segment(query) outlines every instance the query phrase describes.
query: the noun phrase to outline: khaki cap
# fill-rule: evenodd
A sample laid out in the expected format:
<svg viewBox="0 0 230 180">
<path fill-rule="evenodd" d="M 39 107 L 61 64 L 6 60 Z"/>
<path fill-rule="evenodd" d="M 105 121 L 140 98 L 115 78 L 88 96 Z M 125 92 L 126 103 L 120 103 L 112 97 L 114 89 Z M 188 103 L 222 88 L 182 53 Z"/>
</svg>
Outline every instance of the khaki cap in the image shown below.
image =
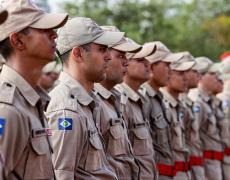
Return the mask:
<svg viewBox="0 0 230 180">
<path fill-rule="evenodd" d="M 207 57 L 197 57 L 195 60 L 197 64 L 198 68 L 199 66 L 199 71 L 200 73 L 204 73 L 208 72 L 208 70 L 212 65 L 213 64 L 212 60 L 211 60 Z"/>
<path fill-rule="evenodd" d="M 44 66 L 42 70 L 43 73 L 55 72 L 58 73 L 61 71 L 62 67 L 63 66 L 59 63 L 58 65 L 56 61 L 53 61 L 49 63 Z"/>
<path fill-rule="evenodd" d="M 183 57 L 183 54 L 179 53 L 171 53 L 167 55 L 164 59 L 165 61 L 173 63 L 171 62 L 173 62 L 177 61 Z"/>
<path fill-rule="evenodd" d="M 61 55 L 67 52 L 76 46 L 80 46 L 89 43 L 94 43 L 104 45 L 111 45 L 115 44 L 121 40 L 124 35 L 124 32 L 118 32 L 106 31 L 101 28 L 96 22 L 89 18 L 83 17 L 75 17 L 67 21 L 67 23 L 63 27 L 58 30 L 57 47 Z"/>
<path fill-rule="evenodd" d="M 26 28 L 26 27 L 30 27 L 38 29 L 53 29 L 58 28 L 62 26 L 67 22 L 68 16 L 67 14 L 53 13 L 47 13 L 42 10 L 38 8 L 33 4 L 32 4 L 30 0 L 10 0 L 6 3 L 6 11 L 7 9 L 9 15 L 6 21 L 1 25 L 0 32 L 0 41 L 1 41 L 7 38 L 10 34 L 14 32 L 18 32 Z"/>
<path fill-rule="evenodd" d="M 4 23 L 6 20 L 8 16 L 8 12 L 5 10 L 0 10 L 0 24 Z"/>
<path fill-rule="evenodd" d="M 170 68 L 171 70 L 180 71 L 186 71 L 190 69 L 194 66 L 195 62 L 193 58 L 192 60 L 192 55 L 188 52 L 187 51 L 183 52 L 173 53 L 166 57 L 166 59 L 172 60 L 171 61 Z"/>
<path fill-rule="evenodd" d="M 170 53 L 165 57 L 163 61 L 166 62 L 171 62 L 169 63 L 175 62 L 179 60 L 185 62 L 193 62 L 194 65 L 195 63 L 195 59 L 191 54 L 191 53 L 187 51 L 182 51 L 184 52 Z"/>
<path fill-rule="evenodd" d="M 220 72 L 223 73 L 230 73 L 230 56 L 226 58 L 221 62 L 220 67 Z"/>
<path fill-rule="evenodd" d="M 230 79 L 230 74 L 228 73 L 226 74 L 220 74 L 219 76 L 219 80 L 220 78 L 223 82 L 224 81 L 228 79 Z"/>
<path fill-rule="evenodd" d="M 118 43 L 117 43 L 113 45 L 110 45 L 107 47 L 124 52 L 134 52 L 134 53 L 139 51 L 142 47 L 142 46 L 136 43 L 133 43 L 129 38 L 123 37 L 122 38 Z M 119 32 L 121 31 L 116 27 L 114 26 L 101 26 L 102 29 L 106 31 Z"/>
<path fill-rule="evenodd" d="M 208 68 L 207 72 L 210 73 L 220 74 L 220 64 L 222 63 L 214 63 Z"/>
<path fill-rule="evenodd" d="M 171 60 L 167 59 L 164 58 L 169 55 L 171 52 L 162 42 L 158 41 L 152 41 L 154 42 L 149 42 L 144 44 L 144 46 L 150 44 L 152 44 L 153 47 L 155 45 L 156 46 L 156 50 L 155 53 L 150 56 L 146 57 L 146 58 L 151 64 L 154 63 L 161 61 L 166 62 L 171 62 Z"/>
<path fill-rule="evenodd" d="M 147 44 L 143 46 L 142 45 L 142 49 L 136 53 L 127 53 L 127 58 L 130 59 L 134 59 L 145 58 L 153 54 L 153 52 L 154 54 L 157 48 L 155 44 Z"/>
</svg>

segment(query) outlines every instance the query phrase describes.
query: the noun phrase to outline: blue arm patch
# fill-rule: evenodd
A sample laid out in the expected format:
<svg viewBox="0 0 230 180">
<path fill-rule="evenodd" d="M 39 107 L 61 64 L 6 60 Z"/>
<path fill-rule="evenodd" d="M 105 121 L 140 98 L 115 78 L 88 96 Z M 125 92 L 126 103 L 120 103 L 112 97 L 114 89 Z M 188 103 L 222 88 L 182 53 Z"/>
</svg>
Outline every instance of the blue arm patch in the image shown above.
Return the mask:
<svg viewBox="0 0 230 180">
<path fill-rule="evenodd" d="M 200 112 L 200 107 L 198 106 L 194 106 L 193 108 L 193 112 L 196 113 Z"/>
<path fill-rule="evenodd" d="M 72 125 L 73 121 L 72 118 L 59 118 L 58 121 L 58 130 L 72 130 Z"/>
<path fill-rule="evenodd" d="M 229 101 L 228 100 L 224 100 L 222 103 L 222 107 L 224 108 L 228 108 L 230 105 Z"/>
<path fill-rule="evenodd" d="M 0 118 L 0 135 L 3 135 L 4 131 L 5 124 L 5 120 L 6 119 Z"/>
</svg>

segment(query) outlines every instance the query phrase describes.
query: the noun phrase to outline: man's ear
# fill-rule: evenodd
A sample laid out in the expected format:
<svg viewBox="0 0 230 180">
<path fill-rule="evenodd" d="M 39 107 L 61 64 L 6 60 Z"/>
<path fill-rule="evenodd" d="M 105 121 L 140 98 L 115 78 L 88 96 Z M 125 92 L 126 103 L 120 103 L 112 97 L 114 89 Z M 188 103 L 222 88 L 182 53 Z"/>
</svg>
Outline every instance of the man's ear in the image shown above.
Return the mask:
<svg viewBox="0 0 230 180">
<path fill-rule="evenodd" d="M 25 35 L 18 33 L 12 33 L 9 37 L 10 42 L 12 47 L 17 50 L 24 50 L 26 47 L 25 39 Z"/>
<path fill-rule="evenodd" d="M 81 48 L 77 47 L 74 47 L 71 52 L 71 53 L 75 60 L 80 61 L 78 62 L 82 61 L 83 57 L 82 59 L 83 51 L 82 53 Z"/>
</svg>

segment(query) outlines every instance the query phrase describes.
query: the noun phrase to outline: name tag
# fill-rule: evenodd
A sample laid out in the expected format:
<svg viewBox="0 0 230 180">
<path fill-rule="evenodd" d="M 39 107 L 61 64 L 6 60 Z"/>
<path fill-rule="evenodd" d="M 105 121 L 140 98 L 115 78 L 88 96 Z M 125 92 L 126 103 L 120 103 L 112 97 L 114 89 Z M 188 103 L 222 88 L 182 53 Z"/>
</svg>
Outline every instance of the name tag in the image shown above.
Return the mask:
<svg viewBox="0 0 230 180">
<path fill-rule="evenodd" d="M 34 138 L 42 136 L 52 136 L 52 132 L 50 128 L 43 128 L 41 129 L 35 129 L 37 130 L 33 129 L 32 132 L 32 137 Z"/>
</svg>

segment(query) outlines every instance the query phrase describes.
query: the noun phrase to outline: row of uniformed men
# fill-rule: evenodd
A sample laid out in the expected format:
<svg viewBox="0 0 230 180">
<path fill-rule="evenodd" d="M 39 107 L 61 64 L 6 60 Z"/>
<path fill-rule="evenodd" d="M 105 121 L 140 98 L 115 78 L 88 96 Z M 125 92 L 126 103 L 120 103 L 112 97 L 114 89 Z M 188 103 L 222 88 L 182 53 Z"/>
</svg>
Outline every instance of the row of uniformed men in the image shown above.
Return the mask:
<svg viewBox="0 0 230 180">
<path fill-rule="evenodd" d="M 164 45 L 160 42 L 147 43 L 142 46 L 129 39 L 124 37 L 124 33 L 111 26 L 99 26 L 89 18 L 77 17 L 67 20 L 67 14 L 48 14 L 38 9 L 28 0 L 11 1 L 6 8 L 9 14 L 8 18 L 0 27 L 0 52 L 6 60 L 0 75 L 0 151 L 1 155 L 0 174 L 2 179 L 98 179 L 225 179 L 229 179 L 229 137 L 228 96 L 223 93 L 223 101 L 216 99 L 215 95 L 220 92 L 222 83 L 219 79 L 219 65 L 215 65 L 207 58 L 203 57 L 195 59 L 189 52 L 173 53 Z M 57 46 L 63 65 L 63 70 L 60 75 L 58 84 L 50 93 L 50 98 L 36 85 L 43 66 L 54 58 L 56 37 Z M 199 80 L 198 89 L 191 91 L 188 96 L 188 90 L 197 86 Z M 52 29 L 61 27 L 56 34 Z M 42 114 L 45 107 L 46 117 Z"/>
</svg>

